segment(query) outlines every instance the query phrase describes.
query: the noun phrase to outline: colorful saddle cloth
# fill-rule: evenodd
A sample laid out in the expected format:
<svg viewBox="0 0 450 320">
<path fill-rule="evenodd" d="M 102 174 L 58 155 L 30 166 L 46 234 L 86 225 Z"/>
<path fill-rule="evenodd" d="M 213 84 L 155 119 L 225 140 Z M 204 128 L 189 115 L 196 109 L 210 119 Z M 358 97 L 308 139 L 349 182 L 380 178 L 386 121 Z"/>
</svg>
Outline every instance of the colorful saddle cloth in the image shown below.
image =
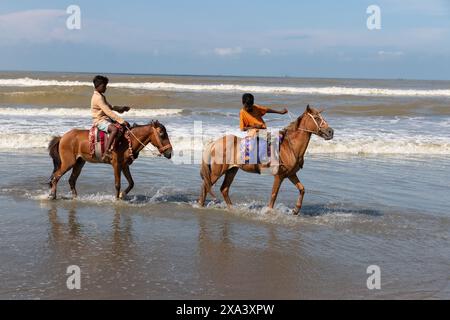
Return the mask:
<svg viewBox="0 0 450 320">
<path fill-rule="evenodd" d="M 240 148 L 241 162 L 243 164 L 247 164 L 278 165 L 279 163 L 278 159 L 279 151 L 280 138 L 272 135 L 269 131 L 265 134 L 253 136 L 248 136 L 241 140 Z"/>
<path fill-rule="evenodd" d="M 90 129 L 89 134 L 89 146 L 91 155 L 97 159 L 97 160 L 101 160 L 106 150 L 107 140 L 109 136 L 106 132 L 100 130 L 95 126 L 94 126 Z"/>
</svg>

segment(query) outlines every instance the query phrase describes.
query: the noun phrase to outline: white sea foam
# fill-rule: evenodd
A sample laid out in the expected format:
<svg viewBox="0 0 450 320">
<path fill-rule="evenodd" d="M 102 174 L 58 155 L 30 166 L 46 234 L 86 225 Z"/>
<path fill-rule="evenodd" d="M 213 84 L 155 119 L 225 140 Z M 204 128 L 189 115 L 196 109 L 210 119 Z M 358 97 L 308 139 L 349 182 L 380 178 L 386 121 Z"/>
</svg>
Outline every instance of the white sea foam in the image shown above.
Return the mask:
<svg viewBox="0 0 450 320">
<path fill-rule="evenodd" d="M 394 140 L 389 137 L 380 137 L 371 139 L 347 137 L 342 137 L 338 140 L 328 141 L 324 141 L 317 139 L 310 143 L 307 154 L 334 154 L 369 155 L 373 154 L 412 155 L 450 155 L 450 141 L 445 138 L 434 139 L 428 138 L 412 138 L 404 137 Z M 51 134 L 12 133 L 4 134 L 0 137 L 0 150 L 41 149 L 46 148 L 53 135 Z M 178 154 L 182 151 L 184 157 L 190 158 L 189 152 L 195 153 L 199 153 L 197 159 L 201 159 L 201 154 L 204 144 L 200 143 L 193 143 L 193 140 L 186 136 L 172 135 L 171 140 L 174 150 L 174 162 Z M 142 156 L 153 156 L 152 153 L 143 151 Z M 205 139 L 205 144 L 208 140 L 209 139 Z"/>
<path fill-rule="evenodd" d="M 356 139 L 348 137 L 347 138 L 343 138 L 338 141 L 316 141 L 310 144 L 307 152 L 311 154 L 357 154 L 361 155 L 380 154 L 401 154 L 406 155 L 423 154 L 446 155 L 450 155 L 450 141 L 444 138 L 424 139 L 411 138 L 403 137 L 398 139 L 394 139 L 383 137 L 371 138 L 373 139 L 362 138 Z"/>
<path fill-rule="evenodd" d="M 36 148 L 38 149 L 47 147 L 50 140 L 51 140 L 52 136 L 47 134 L 3 134 L 0 138 L 0 150 L 8 150 L 31 149 Z"/>
<path fill-rule="evenodd" d="M 0 108 L 0 115 L 7 116 L 47 117 L 62 117 L 87 118 L 91 117 L 90 111 L 89 107 L 83 108 L 16 108 L 9 107 L 5 108 Z M 126 113 L 127 117 L 148 118 L 159 116 L 171 116 L 179 114 L 184 111 L 181 109 L 133 109 Z"/>
<path fill-rule="evenodd" d="M 199 92 L 248 92 L 274 94 L 295 94 L 302 95 L 306 94 L 327 95 L 342 95 L 365 96 L 406 96 L 429 97 L 450 97 L 450 90 L 446 89 L 435 89 L 431 90 L 423 89 L 398 89 L 380 88 L 348 87 L 337 86 L 319 87 L 302 87 L 280 86 L 260 86 L 229 84 L 187 84 L 163 82 L 118 82 L 109 84 L 113 87 L 157 91 Z M 57 86 L 87 86 L 92 87 L 91 82 L 77 81 L 44 80 L 27 78 L 20 78 L 16 79 L 0 79 L 0 86 L 7 87 L 34 87 Z"/>
</svg>

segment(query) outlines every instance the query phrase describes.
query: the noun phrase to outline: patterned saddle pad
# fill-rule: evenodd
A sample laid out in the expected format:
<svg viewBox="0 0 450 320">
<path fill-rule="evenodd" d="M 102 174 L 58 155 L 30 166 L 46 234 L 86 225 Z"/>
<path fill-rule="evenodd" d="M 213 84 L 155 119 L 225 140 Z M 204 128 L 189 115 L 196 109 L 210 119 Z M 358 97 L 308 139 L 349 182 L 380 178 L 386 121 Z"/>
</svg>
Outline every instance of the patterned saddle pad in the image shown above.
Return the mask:
<svg viewBox="0 0 450 320">
<path fill-rule="evenodd" d="M 241 162 L 243 164 L 256 164 L 269 165 L 267 164 L 275 165 L 279 165 L 278 157 L 279 153 L 280 137 L 275 137 L 268 132 L 266 135 L 259 136 L 248 136 L 241 140 L 240 148 Z"/>
<path fill-rule="evenodd" d="M 106 147 L 109 136 L 106 132 L 100 130 L 95 126 L 94 126 L 90 129 L 89 134 L 89 146 L 91 155 L 96 157 L 97 160 L 101 160 L 106 150 Z"/>
</svg>

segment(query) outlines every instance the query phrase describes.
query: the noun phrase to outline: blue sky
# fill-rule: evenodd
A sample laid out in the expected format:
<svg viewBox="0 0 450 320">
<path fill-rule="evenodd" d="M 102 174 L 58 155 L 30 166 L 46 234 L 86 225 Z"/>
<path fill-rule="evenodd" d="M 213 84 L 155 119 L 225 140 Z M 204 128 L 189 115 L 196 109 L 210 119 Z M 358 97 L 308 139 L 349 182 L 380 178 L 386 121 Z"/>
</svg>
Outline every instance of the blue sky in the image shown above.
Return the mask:
<svg viewBox="0 0 450 320">
<path fill-rule="evenodd" d="M 28 70 L 180 74 L 244 75 L 271 76 L 386 78 L 450 79 L 450 0 L 364 0 L 336 1 L 326 0 L 304 1 L 285 0 L 273 1 L 212 1 L 104 1 L 59 1 L 3 0 L 0 4 L 0 70 Z M 366 26 L 367 6 L 377 4 L 381 8 L 382 30 L 369 31 Z M 66 25 L 66 7 L 76 3 L 81 9 L 81 30 L 67 30 Z"/>
</svg>

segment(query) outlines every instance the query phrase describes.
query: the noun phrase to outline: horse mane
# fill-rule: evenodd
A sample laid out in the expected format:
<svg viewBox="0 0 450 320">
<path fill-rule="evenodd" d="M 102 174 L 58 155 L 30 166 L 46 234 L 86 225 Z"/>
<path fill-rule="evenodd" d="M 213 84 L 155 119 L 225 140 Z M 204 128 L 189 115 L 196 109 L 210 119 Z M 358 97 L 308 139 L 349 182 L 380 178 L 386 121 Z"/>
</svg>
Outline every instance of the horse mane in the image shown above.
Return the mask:
<svg viewBox="0 0 450 320">
<path fill-rule="evenodd" d="M 142 125 L 135 123 L 133 123 L 133 126 L 132 124 L 131 129 L 138 128 L 145 126 L 147 125 Z"/>
<path fill-rule="evenodd" d="M 138 128 L 142 127 L 149 126 L 149 125 L 154 126 L 165 129 L 164 125 L 163 125 L 157 120 L 152 120 L 148 123 L 146 124 L 142 124 L 132 123 L 134 124 L 130 127 L 133 128 Z"/>
<path fill-rule="evenodd" d="M 161 129 L 163 129 L 164 133 L 165 132 L 167 131 L 165 126 L 161 123 L 160 124 L 159 120 L 151 120 L 149 124 Z"/>
<path fill-rule="evenodd" d="M 282 131 L 286 132 L 288 131 L 297 130 L 300 123 L 304 115 L 303 113 L 302 115 L 297 118 L 297 119 L 293 121 L 285 127 Z"/>
</svg>

